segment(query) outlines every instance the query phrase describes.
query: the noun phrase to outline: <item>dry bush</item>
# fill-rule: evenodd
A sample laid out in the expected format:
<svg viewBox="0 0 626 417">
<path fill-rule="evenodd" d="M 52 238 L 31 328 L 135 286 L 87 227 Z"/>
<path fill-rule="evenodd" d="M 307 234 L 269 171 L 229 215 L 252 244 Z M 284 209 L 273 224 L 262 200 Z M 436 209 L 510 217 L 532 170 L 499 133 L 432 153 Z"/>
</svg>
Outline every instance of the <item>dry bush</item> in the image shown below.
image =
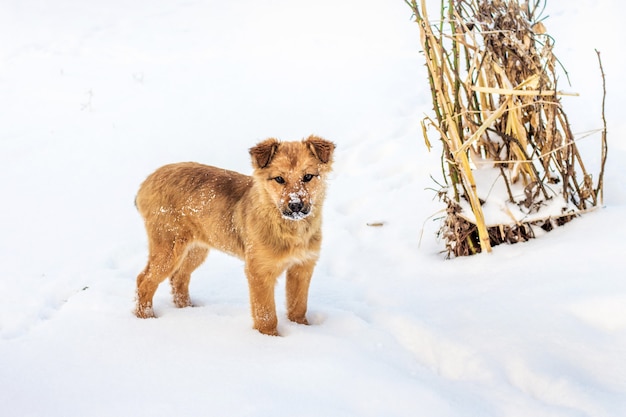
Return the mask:
<svg viewBox="0 0 626 417">
<path fill-rule="evenodd" d="M 439 234 L 444 238 L 449 255 L 461 256 L 491 250 L 492 246 L 505 242 L 514 243 L 531 239 L 539 229 L 548 231 L 599 204 L 602 193 L 602 179 L 606 154 L 606 127 L 602 134 L 602 167 L 596 183 L 586 169 L 560 101 L 561 92 L 557 89 L 558 73 L 563 71 L 553 53 L 553 42 L 540 18 L 545 3 L 540 0 L 522 4 L 513 0 L 443 0 L 436 23 L 429 20 L 424 0 L 404 0 L 412 9 L 420 28 L 421 41 L 428 71 L 435 117 L 427 117 L 423 122 L 424 136 L 429 147 L 428 128 L 433 127 L 443 143 L 442 164 L 447 187 L 439 193 L 447 205 L 447 214 Z M 486 217 L 485 212 L 494 212 L 494 203 L 497 210 L 506 214 L 506 221 Z M 477 175 L 485 177 L 484 169 L 494 172 L 487 184 L 476 180 Z"/>
</svg>

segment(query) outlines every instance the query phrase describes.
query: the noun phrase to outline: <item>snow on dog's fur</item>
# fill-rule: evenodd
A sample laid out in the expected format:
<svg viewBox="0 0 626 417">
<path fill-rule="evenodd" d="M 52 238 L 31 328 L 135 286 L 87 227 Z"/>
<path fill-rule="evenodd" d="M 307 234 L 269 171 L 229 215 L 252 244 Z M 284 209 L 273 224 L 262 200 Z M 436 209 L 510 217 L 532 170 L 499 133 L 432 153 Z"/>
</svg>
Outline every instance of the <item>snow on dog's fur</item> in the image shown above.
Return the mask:
<svg viewBox="0 0 626 417">
<path fill-rule="evenodd" d="M 154 317 L 152 302 L 155 291 L 160 283 L 169 277 L 176 307 L 190 306 L 189 288 L 190 274 L 206 259 L 209 249 L 214 248 L 243 259 L 249 286 L 251 309 L 254 327 L 262 333 L 277 335 L 277 320 L 274 297 L 274 289 L 277 278 L 286 270 L 287 318 L 298 323 L 307 324 L 306 314 L 309 284 L 319 253 L 321 242 L 322 205 L 325 197 L 326 175 L 331 171 L 334 144 L 316 136 L 311 136 L 302 141 L 283 142 L 270 138 L 249 149 L 254 170 L 252 176 L 191 162 L 163 166 L 148 177 L 141 186 L 136 199 L 137 208 L 144 219 L 149 241 L 149 258 L 146 268 L 137 276 L 137 296 L 136 315 L 141 318 Z"/>
</svg>

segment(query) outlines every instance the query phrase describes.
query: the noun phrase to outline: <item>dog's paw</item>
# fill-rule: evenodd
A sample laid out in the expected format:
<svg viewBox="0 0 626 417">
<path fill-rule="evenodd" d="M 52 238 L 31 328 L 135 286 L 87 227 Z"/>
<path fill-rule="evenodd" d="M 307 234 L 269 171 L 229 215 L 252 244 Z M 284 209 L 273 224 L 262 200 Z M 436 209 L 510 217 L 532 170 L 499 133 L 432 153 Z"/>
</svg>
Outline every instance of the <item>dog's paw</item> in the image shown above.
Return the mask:
<svg viewBox="0 0 626 417">
<path fill-rule="evenodd" d="M 138 305 L 136 309 L 135 310 L 135 315 L 139 318 L 145 319 L 146 318 L 154 318 L 156 317 L 153 310 L 151 305 L 146 306 Z"/>
<path fill-rule="evenodd" d="M 193 303 L 191 301 L 189 297 L 189 295 L 174 295 L 173 299 L 174 305 L 178 308 L 180 308 L 193 307 Z"/>
<path fill-rule="evenodd" d="M 256 328 L 256 330 L 257 330 L 262 334 L 270 336 L 280 336 L 276 328 L 266 328 L 268 329 L 262 328 Z"/>
<path fill-rule="evenodd" d="M 289 315 L 289 320 L 296 323 L 304 325 L 309 325 L 309 323 L 305 316 L 298 317 L 290 316 Z"/>
</svg>

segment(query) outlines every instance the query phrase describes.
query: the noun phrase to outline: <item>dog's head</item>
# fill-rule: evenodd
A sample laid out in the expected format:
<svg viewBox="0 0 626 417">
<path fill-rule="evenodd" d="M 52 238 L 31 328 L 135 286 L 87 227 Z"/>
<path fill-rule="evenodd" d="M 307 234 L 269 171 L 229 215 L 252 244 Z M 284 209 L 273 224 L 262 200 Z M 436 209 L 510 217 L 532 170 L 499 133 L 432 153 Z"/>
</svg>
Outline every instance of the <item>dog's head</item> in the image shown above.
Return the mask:
<svg viewBox="0 0 626 417">
<path fill-rule="evenodd" d="M 299 142 L 281 142 L 276 139 L 271 138 L 261 142 L 254 147 L 250 149 L 255 180 L 262 188 L 281 213 L 284 218 L 290 220 L 302 220 L 311 214 L 316 203 L 321 204 L 325 194 L 325 182 L 326 176 L 331 170 L 335 144 L 316 136 L 310 136 Z"/>
</svg>

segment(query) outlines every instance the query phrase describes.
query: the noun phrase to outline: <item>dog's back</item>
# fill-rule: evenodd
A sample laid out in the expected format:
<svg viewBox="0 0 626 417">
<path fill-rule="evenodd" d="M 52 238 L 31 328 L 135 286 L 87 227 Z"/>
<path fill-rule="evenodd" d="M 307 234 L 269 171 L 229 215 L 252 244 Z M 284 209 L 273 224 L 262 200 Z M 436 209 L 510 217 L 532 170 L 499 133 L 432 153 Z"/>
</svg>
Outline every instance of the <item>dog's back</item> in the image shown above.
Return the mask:
<svg viewBox="0 0 626 417">
<path fill-rule="evenodd" d="M 148 235 L 150 241 L 169 242 L 176 240 L 209 246 L 243 258 L 243 242 L 233 216 L 245 194 L 249 192 L 253 178 L 236 172 L 192 162 L 166 165 L 158 169 L 145 180 L 137 194 L 136 205 L 145 222 Z"/>
</svg>

